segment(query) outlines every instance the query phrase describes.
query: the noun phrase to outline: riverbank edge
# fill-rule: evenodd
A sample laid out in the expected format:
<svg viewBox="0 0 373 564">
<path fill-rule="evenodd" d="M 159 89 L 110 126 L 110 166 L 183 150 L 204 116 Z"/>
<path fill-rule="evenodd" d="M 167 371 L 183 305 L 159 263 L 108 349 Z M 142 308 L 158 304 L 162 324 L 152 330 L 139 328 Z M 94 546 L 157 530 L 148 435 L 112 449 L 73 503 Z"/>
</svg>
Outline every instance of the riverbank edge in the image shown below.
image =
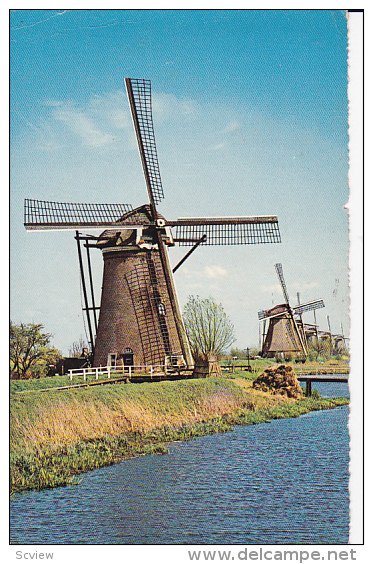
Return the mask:
<svg viewBox="0 0 373 564">
<path fill-rule="evenodd" d="M 230 413 L 204 421 L 185 424 L 175 427 L 165 426 L 145 433 L 135 432 L 128 432 L 119 436 L 111 436 L 78 442 L 62 448 L 45 448 L 41 451 L 10 457 L 11 466 L 22 476 L 21 482 L 11 489 L 11 494 L 29 490 L 39 490 L 77 484 L 81 480 L 77 477 L 84 472 L 112 465 L 136 456 L 155 454 L 168 454 L 168 444 L 175 441 L 185 441 L 201 436 L 230 431 L 236 425 L 247 425 L 268 423 L 272 420 L 298 417 L 310 412 L 335 408 L 349 404 L 348 398 L 320 398 L 313 397 L 301 399 L 293 403 L 286 403 L 272 407 L 254 410 L 243 408 L 235 409 Z"/>
</svg>

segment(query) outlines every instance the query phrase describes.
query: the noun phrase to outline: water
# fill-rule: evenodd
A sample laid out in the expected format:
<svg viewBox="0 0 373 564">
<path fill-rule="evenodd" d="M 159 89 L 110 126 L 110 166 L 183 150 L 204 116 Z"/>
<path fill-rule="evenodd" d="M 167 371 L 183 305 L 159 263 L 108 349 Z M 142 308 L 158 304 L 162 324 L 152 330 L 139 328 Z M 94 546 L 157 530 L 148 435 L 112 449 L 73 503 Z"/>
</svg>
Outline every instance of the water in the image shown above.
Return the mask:
<svg viewBox="0 0 373 564">
<path fill-rule="evenodd" d="M 113 466 L 86 473 L 78 486 L 18 494 L 11 502 L 11 539 L 13 543 L 32 544 L 260 544 L 327 543 L 348 543 L 349 506 L 348 497 L 348 406 L 331 410 L 311 413 L 299 418 L 274 421 L 254 426 L 237 426 L 232 432 L 203 437 L 188 442 L 172 443 L 169 455 L 147 456 L 129 460 Z M 326 396 L 348 395 L 347 384 L 320 383 L 313 386 Z"/>
</svg>

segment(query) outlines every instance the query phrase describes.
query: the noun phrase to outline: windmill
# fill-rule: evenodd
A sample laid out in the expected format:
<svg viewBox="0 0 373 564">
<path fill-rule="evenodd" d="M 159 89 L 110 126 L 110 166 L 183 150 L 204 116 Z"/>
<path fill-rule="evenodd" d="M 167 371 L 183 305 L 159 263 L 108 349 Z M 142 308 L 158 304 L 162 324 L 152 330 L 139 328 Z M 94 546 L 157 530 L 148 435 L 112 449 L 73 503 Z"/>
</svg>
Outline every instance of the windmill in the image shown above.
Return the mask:
<svg viewBox="0 0 373 564">
<path fill-rule="evenodd" d="M 27 230 L 75 230 L 86 317 L 94 366 L 143 365 L 184 366 L 192 367 L 193 363 L 174 285 L 173 273 L 199 245 L 237 245 L 281 242 L 277 216 L 213 217 L 194 217 L 168 220 L 158 212 L 157 207 L 164 197 L 153 127 L 151 85 L 150 80 L 126 78 L 125 83 L 149 199 L 148 203 L 134 209 L 129 204 L 93 204 L 61 203 L 26 199 L 24 223 Z M 90 253 L 91 248 L 101 249 L 104 262 L 103 279 L 100 308 L 96 306 L 93 289 Z M 182 260 L 171 270 L 167 248 L 176 245 L 191 247 Z M 100 229 L 102 234 L 95 236 L 81 231 Z M 82 242 L 88 255 L 83 261 Z"/>
<path fill-rule="evenodd" d="M 301 304 L 299 292 L 297 296 L 298 303 L 293 309 L 290 305 L 289 296 L 286 285 L 281 263 L 276 263 L 275 268 L 282 290 L 284 298 L 284 303 L 276 305 L 268 310 L 262 310 L 258 312 L 258 319 L 263 322 L 262 343 L 262 351 L 261 353 L 263 357 L 274 357 L 280 354 L 284 355 L 291 353 L 303 358 L 307 357 L 308 342 L 315 335 L 318 339 L 318 331 L 315 310 L 325 307 L 322 299 L 314 300 Z M 315 325 L 303 324 L 303 313 L 313 311 L 315 316 Z"/>
</svg>

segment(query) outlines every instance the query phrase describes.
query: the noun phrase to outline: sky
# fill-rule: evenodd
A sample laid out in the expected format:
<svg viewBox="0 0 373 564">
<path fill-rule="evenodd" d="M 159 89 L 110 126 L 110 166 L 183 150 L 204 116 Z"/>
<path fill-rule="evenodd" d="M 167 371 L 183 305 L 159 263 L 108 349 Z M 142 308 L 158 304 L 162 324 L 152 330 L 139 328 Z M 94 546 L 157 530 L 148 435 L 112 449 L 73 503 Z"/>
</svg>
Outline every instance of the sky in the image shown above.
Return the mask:
<svg viewBox="0 0 373 564">
<path fill-rule="evenodd" d="M 326 315 L 330 316 L 332 331 L 348 333 L 348 214 L 344 207 L 348 200 L 347 56 L 347 24 L 344 11 L 219 10 L 13 10 L 11 16 L 11 314 L 13 322 L 41 322 L 53 336 L 53 343 L 66 353 L 72 342 L 85 335 L 76 247 L 72 232 L 26 232 L 23 226 L 23 201 L 25 197 L 58 201 L 131 203 L 134 207 L 147 202 L 146 190 L 123 82 L 125 75 L 152 80 L 154 125 L 165 198 L 158 208 L 167 218 L 210 215 L 278 215 L 282 244 L 199 248 L 176 273 L 175 282 L 182 307 L 189 295 L 211 296 L 221 302 L 235 326 L 237 347 L 258 345 L 258 310 L 283 301 L 273 264 L 281 261 L 292 304 L 300 291 L 301 301 L 323 297 L 326 308 L 317 312 L 320 328 L 327 329 Z M 93 253 L 95 285 L 99 300 L 103 263 L 99 251 Z M 175 265 L 187 249 L 170 249 L 170 260 Z M 312 313 L 303 320 L 312 322 Z"/>
</svg>

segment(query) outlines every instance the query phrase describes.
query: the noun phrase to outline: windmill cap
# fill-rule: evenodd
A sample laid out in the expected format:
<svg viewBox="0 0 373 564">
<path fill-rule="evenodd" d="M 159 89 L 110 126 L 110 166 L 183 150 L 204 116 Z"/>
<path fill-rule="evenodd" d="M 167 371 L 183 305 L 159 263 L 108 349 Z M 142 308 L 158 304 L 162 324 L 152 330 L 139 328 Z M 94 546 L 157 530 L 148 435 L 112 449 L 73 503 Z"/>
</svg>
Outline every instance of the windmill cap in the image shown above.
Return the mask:
<svg viewBox="0 0 373 564">
<path fill-rule="evenodd" d="M 132 226 L 137 225 L 140 227 L 149 227 L 155 224 L 152 219 L 152 217 L 150 205 L 146 204 L 128 212 L 119 218 L 118 223 L 118 229 L 114 229 L 106 230 L 101 234 L 99 239 L 96 244 L 99 248 L 114 246 L 135 245 L 136 233 L 135 229 L 125 229 L 125 223 Z M 161 214 L 157 213 L 157 222 L 166 224 L 166 219 Z"/>
</svg>

